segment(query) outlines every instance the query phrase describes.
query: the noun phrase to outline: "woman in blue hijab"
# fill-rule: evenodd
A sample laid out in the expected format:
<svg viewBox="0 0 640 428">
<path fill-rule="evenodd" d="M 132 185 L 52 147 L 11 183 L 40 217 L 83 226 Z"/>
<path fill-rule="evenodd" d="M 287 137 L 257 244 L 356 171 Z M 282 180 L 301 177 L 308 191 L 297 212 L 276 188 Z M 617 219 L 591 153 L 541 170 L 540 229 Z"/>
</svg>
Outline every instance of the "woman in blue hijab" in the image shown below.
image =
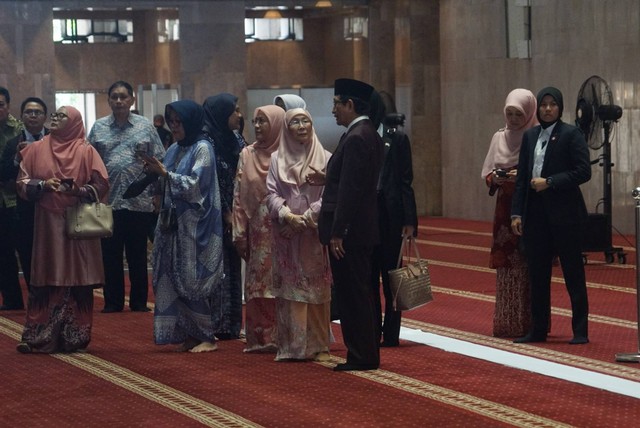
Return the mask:
<svg viewBox="0 0 640 428">
<path fill-rule="evenodd" d="M 223 275 L 222 252 L 222 218 L 213 145 L 202 131 L 204 112 L 201 106 L 189 99 L 168 104 L 165 109 L 165 118 L 177 144 L 170 146 L 162 163 L 154 158 L 147 158 L 146 170 L 162 176 L 162 210 L 174 209 L 176 222 L 164 222 L 162 212 L 156 229 L 153 252 L 153 288 L 155 295 L 154 336 L 156 344 L 179 344 L 179 351 L 204 352 L 217 350 L 212 314 L 211 300 L 220 289 Z"/>
</svg>

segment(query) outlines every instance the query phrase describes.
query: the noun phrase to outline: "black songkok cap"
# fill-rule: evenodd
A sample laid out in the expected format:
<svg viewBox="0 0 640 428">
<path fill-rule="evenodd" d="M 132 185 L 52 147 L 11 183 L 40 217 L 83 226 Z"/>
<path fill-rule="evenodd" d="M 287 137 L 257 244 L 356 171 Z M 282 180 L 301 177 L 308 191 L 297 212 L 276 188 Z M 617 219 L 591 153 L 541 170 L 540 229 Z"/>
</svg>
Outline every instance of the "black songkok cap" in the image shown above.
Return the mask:
<svg viewBox="0 0 640 428">
<path fill-rule="evenodd" d="M 369 102 L 374 88 L 370 85 L 361 81 L 352 79 L 342 78 L 335 80 L 334 88 L 334 95 L 339 96 L 355 97 L 365 101 L 365 102 Z"/>
</svg>

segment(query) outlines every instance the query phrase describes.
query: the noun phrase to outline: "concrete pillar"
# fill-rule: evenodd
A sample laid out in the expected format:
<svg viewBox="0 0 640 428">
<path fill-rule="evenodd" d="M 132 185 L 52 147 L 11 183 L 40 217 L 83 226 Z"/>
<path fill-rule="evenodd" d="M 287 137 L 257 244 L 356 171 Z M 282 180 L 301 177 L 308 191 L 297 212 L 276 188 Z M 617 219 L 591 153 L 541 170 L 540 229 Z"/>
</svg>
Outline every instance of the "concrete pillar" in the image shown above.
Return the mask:
<svg viewBox="0 0 640 428">
<path fill-rule="evenodd" d="M 53 83 L 54 45 L 52 39 L 52 11 L 50 2 L 30 1 L 0 1 L 0 27 L 2 31 L 0 35 L 0 85 L 5 87 L 11 92 L 11 114 L 18 117 L 21 101 L 30 96 L 36 96 L 42 98 L 47 104 L 50 110 L 55 109 Z"/>
<path fill-rule="evenodd" d="M 244 41 L 244 1 L 219 1 L 211 2 L 195 1 L 193 2 L 180 2 L 179 17 L 180 21 L 181 97 L 201 103 L 206 97 L 223 92 L 228 92 L 238 96 L 241 107 L 246 105 L 246 47 Z"/>
</svg>

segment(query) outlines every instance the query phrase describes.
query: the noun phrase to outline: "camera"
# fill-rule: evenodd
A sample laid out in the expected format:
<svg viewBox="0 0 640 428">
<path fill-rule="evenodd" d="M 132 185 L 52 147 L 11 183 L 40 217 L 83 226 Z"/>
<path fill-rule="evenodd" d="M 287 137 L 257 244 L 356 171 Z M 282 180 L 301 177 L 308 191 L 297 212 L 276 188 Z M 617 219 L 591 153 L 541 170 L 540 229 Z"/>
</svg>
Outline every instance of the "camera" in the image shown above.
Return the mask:
<svg viewBox="0 0 640 428">
<path fill-rule="evenodd" d="M 495 172 L 498 177 L 508 177 L 508 171 L 504 169 L 496 169 Z"/>
</svg>

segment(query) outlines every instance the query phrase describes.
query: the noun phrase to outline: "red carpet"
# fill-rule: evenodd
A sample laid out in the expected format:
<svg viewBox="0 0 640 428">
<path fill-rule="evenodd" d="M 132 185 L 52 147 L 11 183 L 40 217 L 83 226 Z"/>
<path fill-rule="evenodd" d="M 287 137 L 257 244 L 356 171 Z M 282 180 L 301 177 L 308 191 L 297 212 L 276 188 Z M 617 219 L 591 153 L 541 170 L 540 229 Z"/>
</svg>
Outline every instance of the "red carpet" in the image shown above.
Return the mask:
<svg viewBox="0 0 640 428">
<path fill-rule="evenodd" d="M 102 300 L 98 293 L 92 342 L 87 354 L 59 355 L 20 355 L 14 350 L 21 331 L 23 312 L 0 313 L 0 407 L 3 426 L 112 426 L 163 426 L 368 427 L 441 427 L 556 426 L 603 427 L 636 426 L 640 417 L 640 400 L 626 395 L 536 373 L 507 366 L 467 355 L 403 340 L 400 348 L 383 348 L 381 370 L 356 373 L 337 373 L 329 370 L 346 355 L 337 324 L 333 329 L 339 343 L 332 345 L 332 363 L 275 363 L 272 355 L 246 355 L 241 341 L 221 341 L 217 352 L 206 354 L 172 353 L 171 348 L 154 346 L 152 338 L 152 313 L 101 314 Z M 495 272 L 487 268 L 491 229 L 489 223 L 433 218 L 422 219 L 419 237 L 421 254 L 430 261 L 435 301 L 405 315 L 403 326 L 466 342 L 470 351 L 475 344 L 510 352 L 513 357 L 524 355 L 585 370 L 585 377 L 595 373 L 633 382 L 640 392 L 640 364 L 615 363 L 615 353 L 637 351 L 635 266 L 603 263 L 603 255 L 590 253 L 587 271 L 591 309 L 589 345 L 572 347 L 565 342 L 571 337 L 569 304 L 560 269 L 554 270 L 552 331 L 548 342 L 536 345 L 515 345 L 508 340 L 491 337 Z M 634 249 L 626 247 L 628 261 L 635 262 Z M 616 245 L 630 247 L 627 242 L 616 236 Z"/>
</svg>

